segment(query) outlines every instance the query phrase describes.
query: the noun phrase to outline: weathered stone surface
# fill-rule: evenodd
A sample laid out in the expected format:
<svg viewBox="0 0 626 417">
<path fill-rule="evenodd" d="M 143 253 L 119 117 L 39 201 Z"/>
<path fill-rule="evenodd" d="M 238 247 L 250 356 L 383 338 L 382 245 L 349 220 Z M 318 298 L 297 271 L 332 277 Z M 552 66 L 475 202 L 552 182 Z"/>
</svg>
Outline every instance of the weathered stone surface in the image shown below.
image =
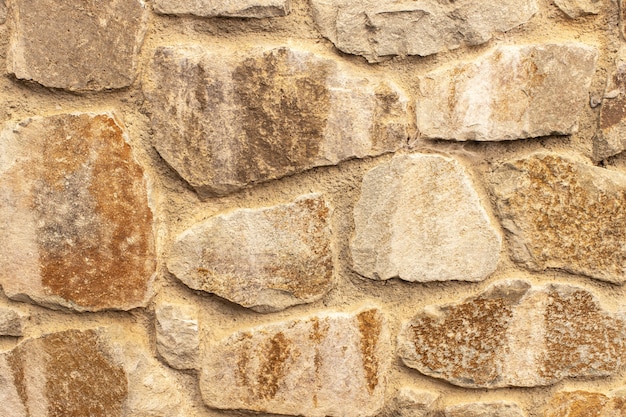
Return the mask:
<svg viewBox="0 0 626 417">
<path fill-rule="evenodd" d="M 10 308 L 0 307 L 0 336 L 12 336 L 19 337 L 23 335 L 23 323 L 26 318 L 26 315 L 14 309 Z"/>
<path fill-rule="evenodd" d="M 538 10 L 536 0 L 507 0 L 496 2 L 481 0 L 470 2 L 444 2 L 433 0 L 423 0 L 408 2 L 399 2 L 391 0 L 371 0 L 355 2 L 350 0 L 311 0 L 315 20 L 322 34 L 332 42 L 340 50 L 346 53 L 362 55 L 370 62 L 376 62 L 390 56 L 418 55 L 424 56 L 466 45 L 477 45 L 489 41 L 495 33 L 506 31 L 527 22 Z"/>
<path fill-rule="evenodd" d="M 396 415 L 399 417 L 428 417 L 434 411 L 439 395 L 428 391 L 416 389 L 412 387 L 402 387 L 399 391 L 395 399 L 395 405 Z"/>
<path fill-rule="evenodd" d="M 221 50 L 211 51 L 196 46 L 192 47 L 161 47 L 156 51 L 145 85 L 154 133 L 154 146 L 167 163 L 202 196 L 221 195 L 231 193 L 253 184 L 304 171 L 317 166 L 332 165 L 348 159 L 377 155 L 398 149 L 407 141 L 411 124 L 407 98 L 395 87 L 384 81 L 347 75 L 335 60 L 318 56 L 302 50 L 284 48 L 258 49 L 240 54 L 229 54 Z"/>
<path fill-rule="evenodd" d="M 571 392 L 559 392 L 552 398 L 544 411 L 543 417 L 592 417 L 617 417 L 626 416 L 626 396 L 618 394 L 610 397 L 600 393 L 583 391 L 573 391 Z"/>
<path fill-rule="evenodd" d="M 500 402 L 482 403 L 473 403 L 463 404 L 447 407 L 444 412 L 444 417 L 524 417 L 525 415 L 516 403 L 505 401 L 498 401 Z"/>
<path fill-rule="evenodd" d="M 188 14 L 205 17 L 212 17 L 216 16 L 229 17 L 256 18 L 264 18 L 284 16 L 290 13 L 290 0 L 185 0 L 155 0 L 154 5 L 154 10 L 158 13 L 165 14 L 184 15 Z"/>
<path fill-rule="evenodd" d="M 526 281 L 511 280 L 497 283 L 481 294 L 456 304 L 428 307 L 403 326 L 399 341 L 399 354 L 406 365 L 430 376 L 444 379 L 458 386 L 492 388 L 512 386 L 528 387 L 549 385 L 570 377 L 596 377 L 612 375 L 622 366 L 626 324 L 623 317 L 604 311 L 590 292 L 578 287 L 556 284 L 533 287 Z"/>
<path fill-rule="evenodd" d="M 573 19 L 579 18 L 579 17 L 592 14 L 598 14 L 600 10 L 601 2 L 598 0 L 554 0 L 554 3 L 569 17 Z"/>
<path fill-rule="evenodd" d="M 144 305 L 150 295 L 150 286 L 155 269 L 152 217 L 143 170 L 135 161 L 123 130 L 110 114 L 64 114 L 47 117 L 35 117 L 6 127 L 0 134 L 0 283 L 8 297 L 19 300 L 31 299 L 48 307 L 63 306 L 82 311 L 94 311 L 106 309 L 129 309 Z"/>
<path fill-rule="evenodd" d="M 79 8 L 75 3 L 62 0 L 13 0 L 11 6 L 10 20 L 12 31 L 7 62 L 8 71 L 20 79 L 35 81 L 45 86 L 77 91 L 95 91 L 125 87 L 131 85 L 136 75 L 137 55 L 142 43 L 145 30 L 145 6 L 143 0 L 103 0 L 95 2 L 83 2 Z"/>
<path fill-rule="evenodd" d="M 0 24 L 4 24 L 6 21 L 7 9 L 6 5 L 5 0 L 0 0 Z"/>
<path fill-rule="evenodd" d="M 157 349 L 160 356 L 171 366 L 178 369 L 195 369 L 197 366 L 197 360 L 199 353 L 199 343 L 198 312 L 196 307 L 186 305 L 171 303 L 160 303 L 155 307 L 156 323 L 156 335 Z"/>
<path fill-rule="evenodd" d="M 610 282 L 621 283 L 626 282 L 626 248 L 624 244 L 626 237 L 626 214 L 623 209 L 626 202 L 626 178 L 624 174 L 573 161 L 556 154 L 546 153 L 537 153 L 506 163 L 497 169 L 492 177 L 492 188 L 497 200 L 497 210 L 508 235 L 513 259 L 530 269 L 539 271 L 555 268 Z"/>
<path fill-rule="evenodd" d="M 174 275 L 191 288 L 214 293 L 233 302 L 260 312 L 270 312 L 317 300 L 329 291 L 332 286 L 333 266 L 329 228 L 330 208 L 319 194 L 311 194 L 300 197 L 291 203 L 266 208 L 237 210 L 229 214 L 216 216 L 183 232 L 176 240 L 167 261 L 168 268 Z"/>
<path fill-rule="evenodd" d="M 351 243 L 353 266 L 358 273 L 372 279 L 387 279 L 398 277 L 404 280 L 421 282 L 450 280 L 481 281 L 494 271 L 500 258 L 501 237 L 492 225 L 467 174 L 455 159 L 433 154 L 414 154 L 394 157 L 390 162 L 381 164 L 364 175 L 361 191 L 361 197 L 354 210 L 355 235 Z"/>
<path fill-rule="evenodd" d="M 606 92 L 601 105 L 600 114 L 599 130 L 594 138 L 594 159 L 599 160 L 621 153 L 626 149 L 626 47 L 622 47 L 618 54 L 613 72 L 609 74 L 606 88 Z"/>
<path fill-rule="evenodd" d="M 419 78 L 419 93 L 416 102 L 417 126 L 422 138 L 436 139 L 491 141 L 510 140 L 558 134 L 565 135 L 575 132 L 578 126 L 578 115 L 588 100 L 588 93 L 597 58 L 597 48 L 579 43 L 553 44 L 499 46 L 476 61 L 460 63 L 451 67 L 438 69 Z"/>
<path fill-rule="evenodd" d="M 383 406 L 386 374 L 389 366 L 388 337 L 385 320 L 377 308 L 368 308 L 352 313 L 322 313 L 304 318 L 269 324 L 236 333 L 209 347 L 204 356 L 200 385 L 203 398 L 208 406 L 221 409 L 238 409 L 272 413 L 316 417 L 339 415 L 347 417 L 375 415 Z"/>
</svg>

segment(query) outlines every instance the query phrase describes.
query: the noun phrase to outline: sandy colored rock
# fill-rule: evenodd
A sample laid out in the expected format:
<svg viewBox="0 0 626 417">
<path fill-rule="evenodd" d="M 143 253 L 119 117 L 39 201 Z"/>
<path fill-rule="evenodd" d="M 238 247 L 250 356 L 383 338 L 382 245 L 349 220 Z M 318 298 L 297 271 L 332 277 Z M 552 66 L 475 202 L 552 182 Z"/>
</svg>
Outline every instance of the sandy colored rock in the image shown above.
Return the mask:
<svg viewBox="0 0 626 417">
<path fill-rule="evenodd" d="M 17 124 L 9 124 L 0 134 L 0 243 L 0 283 L 7 296 L 20 301 L 31 300 L 48 307 L 64 306 L 80 311 L 97 311 L 107 309 L 126 310 L 145 305 L 150 294 L 152 278 L 155 270 L 152 212 L 148 204 L 147 185 L 143 170 L 134 160 L 125 132 L 110 114 L 81 113 L 29 118 Z"/>
<path fill-rule="evenodd" d="M 395 409 L 398 417 L 429 417 L 436 407 L 436 403 L 440 396 L 432 392 L 404 386 L 400 389 L 395 399 Z"/>
<path fill-rule="evenodd" d="M 625 283 L 626 248 L 624 244 L 626 237 L 626 214 L 623 209 L 626 202 L 626 175 L 579 162 L 551 153 L 536 153 L 526 157 L 508 162 L 497 168 L 492 177 L 492 188 L 497 200 L 497 209 L 503 225 L 508 232 L 509 245 L 513 259 L 527 268 L 538 271 L 554 268 L 606 281 L 617 283 Z"/>
<path fill-rule="evenodd" d="M 85 2 L 78 8 L 74 3 L 61 0 L 13 0 L 9 20 L 12 30 L 6 68 L 19 79 L 35 81 L 45 86 L 77 91 L 98 91 L 126 87 L 132 84 L 136 76 L 137 58 L 144 36 L 146 19 L 145 6 L 143 0 L 103 0 L 95 2 Z"/>
<path fill-rule="evenodd" d="M 5 0 L 0 0 L 0 24 L 4 24 L 6 22 L 7 10 L 6 4 Z"/>
<path fill-rule="evenodd" d="M 197 366 L 197 360 L 199 353 L 199 342 L 198 313 L 197 308 L 193 306 L 174 303 L 165 303 L 160 303 L 155 307 L 156 325 L 156 336 L 157 350 L 160 356 L 172 367 L 178 369 L 195 369 Z"/>
<path fill-rule="evenodd" d="M 626 416 L 626 396 L 622 394 L 616 394 L 609 396 L 596 392 L 578 391 L 572 391 L 570 392 L 560 392 L 554 395 L 550 400 L 544 411 L 543 417 L 583 417 L 587 416 L 600 417 L 619 417 Z"/>
<path fill-rule="evenodd" d="M 594 146 L 593 153 L 594 159 L 599 160 L 621 153 L 626 149 L 626 47 L 622 47 L 617 55 L 615 66 L 608 77 L 605 94 L 600 109 L 600 116 L 599 129 L 597 133 L 594 137 Z"/>
<path fill-rule="evenodd" d="M 195 46 L 183 47 L 158 47 L 145 82 L 148 109 L 151 115 L 154 146 L 166 162 L 203 197 L 227 194 L 257 183 L 279 178 L 318 166 L 333 165 L 345 160 L 377 155 L 395 150 L 406 144 L 411 124 L 407 97 L 387 81 L 352 76 L 333 59 L 318 56 L 304 50 L 283 47 L 272 49 L 262 48 L 237 54 Z"/>
<path fill-rule="evenodd" d="M 516 403 L 505 401 L 498 401 L 500 402 L 482 403 L 473 403 L 463 404 L 447 407 L 444 412 L 444 417 L 525 417 L 525 415 Z"/>
<path fill-rule="evenodd" d="M 377 308 L 366 308 L 356 312 L 347 313 L 335 312 L 321 313 L 307 317 L 264 325 L 238 332 L 208 347 L 204 355 L 200 384 L 203 399 L 208 406 L 214 408 L 247 410 L 275 414 L 302 415 L 312 417 L 339 415 L 346 417 L 363 417 L 376 415 L 383 405 L 387 371 L 389 366 L 388 337 L 385 320 Z"/>
<path fill-rule="evenodd" d="M 369 278 L 385 280 L 396 277 L 409 281 L 421 282 L 450 280 L 477 281 L 483 280 L 495 270 L 499 260 L 501 245 L 501 237 L 491 223 L 465 170 L 455 159 L 435 154 L 396 155 L 390 162 L 381 164 L 364 175 L 361 191 L 361 196 L 354 209 L 355 236 L 350 244 L 354 271 Z"/>
<path fill-rule="evenodd" d="M 550 385 L 567 378 L 588 378 L 614 375 L 622 366 L 626 324 L 623 317 L 603 310 L 593 294 L 582 288 L 555 283 L 535 287 L 523 280 L 506 280 L 492 285 L 483 293 L 455 304 L 427 307 L 403 326 L 399 341 L 399 354 L 405 364 L 426 375 L 444 379 L 453 384 L 469 388 L 529 387 Z"/>
<path fill-rule="evenodd" d="M 465 62 L 435 70 L 419 78 L 419 92 L 416 102 L 417 126 L 422 138 L 433 139 L 493 141 L 520 139 L 550 135 L 567 135 L 576 131 L 578 126 L 578 115 L 587 102 L 591 80 L 594 73 L 598 53 L 595 47 L 579 43 L 561 44 L 516 45 L 500 46 L 471 62 Z"/>
<path fill-rule="evenodd" d="M 19 337 L 23 335 L 23 324 L 26 318 L 26 315 L 14 309 L 10 308 L 0 307 L 0 336 L 10 336 Z"/>
<path fill-rule="evenodd" d="M 332 288 L 333 266 L 329 223 L 331 210 L 321 195 L 309 194 L 298 198 L 292 203 L 263 208 L 237 210 L 231 213 L 214 217 L 189 229 L 178 236 L 168 257 L 167 264 L 169 271 L 191 288 L 216 294 L 231 301 L 260 312 L 268 312 L 281 310 L 294 305 L 312 302 L 320 298 Z"/>
<path fill-rule="evenodd" d="M 155 12 L 163 14 L 186 15 L 193 15 L 205 17 L 212 17 L 216 16 L 229 17 L 256 18 L 264 18 L 284 16 L 290 13 L 290 0 L 185 0 L 155 0 L 154 5 Z"/>
<path fill-rule="evenodd" d="M 332 42 L 342 52 L 364 56 L 370 62 L 377 62 L 387 57 L 411 55 L 427 56 L 442 51 L 458 48 L 462 45 L 478 45 L 489 41 L 495 33 L 503 32 L 526 23 L 538 10 L 535 0 L 507 0 L 496 2 L 481 0 L 460 3 L 431 0 L 422 0 L 410 2 L 399 2 L 391 0 L 369 0 L 356 2 L 349 0 L 311 0 L 314 19 L 322 34 Z"/>
<path fill-rule="evenodd" d="M 579 17 L 592 14 L 599 14 L 601 4 L 600 0 L 554 0 L 554 3 L 569 17 L 573 19 L 579 18 Z"/>
</svg>

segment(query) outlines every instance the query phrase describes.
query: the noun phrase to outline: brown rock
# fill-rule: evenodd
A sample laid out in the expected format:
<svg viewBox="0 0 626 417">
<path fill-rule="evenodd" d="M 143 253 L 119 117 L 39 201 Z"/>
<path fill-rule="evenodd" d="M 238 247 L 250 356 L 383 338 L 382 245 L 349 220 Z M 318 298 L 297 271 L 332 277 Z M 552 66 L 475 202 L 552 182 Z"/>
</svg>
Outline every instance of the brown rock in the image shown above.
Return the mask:
<svg viewBox="0 0 626 417">
<path fill-rule="evenodd" d="M 389 342 L 385 322 L 380 311 L 373 307 L 352 313 L 322 313 L 308 317 L 265 325 L 238 332 L 209 347 L 204 355 L 200 386 L 204 401 L 210 407 L 222 409 L 237 409 L 279 414 L 302 415 L 313 417 L 334 415 L 349 416 L 374 416 L 383 406 L 386 374 L 389 366 L 387 349 Z"/>
<path fill-rule="evenodd" d="M 512 386 L 533 387 L 553 384 L 565 378 L 596 377 L 614 375 L 622 365 L 626 324 L 623 318 L 602 310 L 594 296 L 582 288 L 558 284 L 533 287 L 526 281 L 501 281 L 490 287 L 483 293 L 457 304 L 428 307 L 403 327 L 399 340 L 399 353 L 405 364 L 427 375 L 444 379 L 458 386 L 493 388 Z"/>
<path fill-rule="evenodd" d="M 329 291 L 332 286 L 333 266 L 329 224 L 330 218 L 330 208 L 319 194 L 301 196 L 292 203 L 267 208 L 237 210 L 230 214 L 217 216 L 193 227 L 182 233 L 176 240 L 167 261 L 168 269 L 185 284 L 194 289 L 210 292 L 246 307 L 262 312 L 278 311 L 294 305 L 312 302 L 319 299 Z"/>
<path fill-rule="evenodd" d="M 164 14 L 187 15 L 193 15 L 205 17 L 221 16 L 226 17 L 259 18 L 264 18 L 284 16 L 290 13 L 290 0 L 185 0 L 155 0 L 154 5 L 154 10 L 158 13 Z"/>
<path fill-rule="evenodd" d="M 610 397 L 600 393 L 583 391 L 574 391 L 570 392 L 559 392 L 551 399 L 544 412 L 543 417 L 619 417 L 626 416 L 626 397 L 622 394 L 616 393 Z"/>
<path fill-rule="evenodd" d="M 447 407 L 444 412 L 444 417 L 524 417 L 524 414 L 516 403 L 505 401 L 498 401 L 500 402 L 482 403 L 473 403 L 463 404 Z"/>
<path fill-rule="evenodd" d="M 132 84 L 136 74 L 137 55 L 142 43 L 145 30 L 145 6 L 143 0 L 102 0 L 95 2 L 83 2 L 79 8 L 75 3 L 62 0 L 15 0 L 11 3 L 10 16 L 11 37 L 7 62 L 8 71 L 20 79 L 35 81 L 45 86 L 77 91 L 85 90 L 96 91 L 126 87 Z"/>
<path fill-rule="evenodd" d="M 105 114 L 65 114 L 56 116 L 31 118 L 7 127 L 0 135 L 0 239 L 3 243 L 0 247 L 0 283 L 9 298 L 21 300 L 31 299 L 45 306 L 63 306 L 82 311 L 96 311 L 106 309 L 129 309 L 144 305 L 150 295 L 150 285 L 155 269 L 152 212 L 149 206 L 143 169 L 135 162 L 124 132 L 112 116 Z"/>
<path fill-rule="evenodd" d="M 144 82 L 154 131 L 154 146 L 167 163 L 203 197 L 231 193 L 254 184 L 301 172 L 317 166 L 332 165 L 348 159 L 377 155 L 396 150 L 404 144 L 409 136 L 410 118 L 407 99 L 399 90 L 385 81 L 351 76 L 337 64 L 336 60 L 318 56 L 306 51 L 286 48 L 258 49 L 238 54 L 228 54 L 221 50 L 211 51 L 197 47 L 162 47 L 157 50 L 149 73 Z"/>
<path fill-rule="evenodd" d="M 624 174 L 592 166 L 549 153 L 538 153 L 506 163 L 497 169 L 492 178 L 492 189 L 497 198 L 497 209 L 503 225 L 507 231 L 513 259 L 531 270 L 539 271 L 555 268 L 610 282 L 621 283 L 626 282 L 626 248 L 624 244 L 626 237 L 626 214 L 622 208 L 626 205 L 626 178 Z"/>
</svg>

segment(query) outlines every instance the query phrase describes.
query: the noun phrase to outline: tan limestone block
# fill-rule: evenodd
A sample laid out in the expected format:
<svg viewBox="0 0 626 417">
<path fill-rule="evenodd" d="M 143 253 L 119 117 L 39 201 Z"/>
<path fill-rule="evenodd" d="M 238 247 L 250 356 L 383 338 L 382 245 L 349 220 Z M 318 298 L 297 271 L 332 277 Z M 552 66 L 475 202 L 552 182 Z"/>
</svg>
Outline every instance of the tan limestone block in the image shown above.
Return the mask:
<svg viewBox="0 0 626 417">
<path fill-rule="evenodd" d="M 395 399 L 395 409 L 399 417 L 430 417 L 435 410 L 440 395 L 429 391 L 419 389 L 412 387 L 405 386 L 401 387 Z"/>
<path fill-rule="evenodd" d="M 599 160 L 618 154 L 626 149 L 626 47 L 623 46 L 619 51 L 615 61 L 615 66 L 608 76 L 605 94 L 601 103 L 600 112 L 599 131 L 594 137 L 594 159 Z"/>
<path fill-rule="evenodd" d="M 601 2 L 600 0 L 554 0 L 554 3 L 569 17 L 573 19 L 592 14 L 598 14 L 600 10 Z"/>
<path fill-rule="evenodd" d="M 193 306 L 174 303 L 163 302 L 156 305 L 155 309 L 156 341 L 158 353 L 165 361 L 170 366 L 177 369 L 196 369 L 199 353 L 199 337 L 198 314 L 197 308 Z"/>
<path fill-rule="evenodd" d="M 525 417 L 525 415 L 516 403 L 505 401 L 498 401 L 500 402 L 482 403 L 473 403 L 463 404 L 447 407 L 444 411 L 444 416 L 447 417 Z"/>
<path fill-rule="evenodd" d="M 543 417 L 585 417 L 589 416 L 600 417 L 621 417 L 626 416 L 626 397 L 623 392 L 616 392 L 608 396 L 600 393 L 584 391 L 578 391 L 560 392 L 554 395 L 550 400 L 544 411 Z"/>
<path fill-rule="evenodd" d="M 285 16 L 290 12 L 291 0 L 155 0 L 154 5 L 154 10 L 158 13 L 163 14 L 186 15 L 194 15 L 204 17 L 213 17 L 217 16 L 226 17 L 257 18 L 265 18 Z"/>
</svg>

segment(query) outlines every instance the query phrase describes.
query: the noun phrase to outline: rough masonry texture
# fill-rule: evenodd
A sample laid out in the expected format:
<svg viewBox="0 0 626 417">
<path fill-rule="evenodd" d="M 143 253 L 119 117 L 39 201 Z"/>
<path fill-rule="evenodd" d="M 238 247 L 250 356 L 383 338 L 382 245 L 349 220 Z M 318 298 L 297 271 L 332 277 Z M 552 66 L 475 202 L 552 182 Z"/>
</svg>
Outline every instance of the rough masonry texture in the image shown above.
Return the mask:
<svg viewBox="0 0 626 417">
<path fill-rule="evenodd" d="M 8 308 L 4 308 L 0 307 L 0 336 L 11 336 L 18 337 L 23 336 L 23 331 L 24 323 L 28 316 L 21 312 L 14 309 Z"/>
<path fill-rule="evenodd" d="M 361 196 L 354 210 L 355 235 L 351 243 L 351 252 L 355 271 L 369 278 L 383 280 L 398 277 L 404 280 L 421 282 L 450 280 L 477 281 L 483 280 L 495 270 L 500 256 L 501 237 L 492 224 L 480 201 L 471 181 L 461 164 L 452 158 L 433 154 L 414 154 L 394 157 L 390 162 L 381 164 L 364 175 L 361 191 Z"/>
<path fill-rule="evenodd" d="M 618 154 L 626 149 L 626 46 L 619 50 L 615 61 L 615 65 L 608 77 L 605 94 L 602 103 L 599 124 L 599 133 L 594 139 L 594 158 L 600 160 Z"/>
<path fill-rule="evenodd" d="M 317 166 L 332 165 L 344 160 L 382 154 L 402 147 L 408 139 L 411 122 L 406 95 L 386 81 L 351 76 L 334 61 L 303 50 L 283 47 L 257 49 L 241 54 L 226 54 L 197 46 L 158 48 L 152 61 L 147 90 L 148 104 L 154 131 L 154 146 L 167 163 L 202 196 L 228 194 L 257 183 L 304 171 Z"/>
<path fill-rule="evenodd" d="M 165 361 L 170 366 L 177 369 L 196 369 L 198 366 L 199 346 L 200 344 L 198 316 L 197 308 L 184 304 L 163 302 L 155 306 L 156 326 L 156 344 L 158 353 Z"/>
<path fill-rule="evenodd" d="M 623 390 L 608 396 L 598 392 L 578 391 L 560 392 L 555 395 L 546 407 L 543 415 L 546 417 L 586 416 L 609 417 L 620 417 L 626 414 L 626 394 Z"/>
<path fill-rule="evenodd" d="M 492 388 L 512 386 L 529 387 L 553 384 L 566 378 L 596 377 L 612 375 L 619 371 L 623 361 L 626 332 L 626 323 L 623 316 L 605 311 L 592 293 L 583 288 L 561 284 L 534 286 L 523 280 L 509 280 L 496 283 L 480 294 L 462 302 L 448 305 L 427 307 L 405 324 L 399 337 L 399 354 L 405 364 L 427 375 L 444 379 L 455 385 L 474 388 Z"/>
<path fill-rule="evenodd" d="M 82 1 L 78 4 L 61 0 L 12 0 L 10 9 L 12 29 L 7 61 L 7 70 L 18 78 L 37 82 L 45 86 L 77 91 L 95 91 L 120 88 L 130 86 L 136 77 L 137 55 L 142 43 L 145 30 L 145 3 L 141 0 L 104 0 L 96 2 Z"/>
<path fill-rule="evenodd" d="M 315 301 L 329 291 L 332 285 L 333 265 L 329 226 L 330 208 L 321 195 L 312 194 L 298 198 L 292 203 L 267 208 L 238 210 L 230 214 L 217 216 L 189 229 L 178 237 L 167 260 L 168 269 L 189 287 L 213 293 L 243 306 L 262 312 L 278 311 L 294 305 Z"/>
<path fill-rule="evenodd" d="M 575 19 L 580 17 L 592 14 L 598 14 L 600 11 L 600 6 L 601 4 L 599 0 L 555 0 L 555 4 L 570 18 Z"/>
<path fill-rule="evenodd" d="M 314 18 L 322 34 L 332 42 L 342 52 L 364 56 L 370 62 L 376 62 L 391 56 L 419 55 L 426 56 L 450 49 L 455 49 L 463 45 L 478 45 L 489 41 L 494 33 L 506 31 L 527 22 L 537 12 L 537 3 L 533 0 L 491 2 L 483 0 L 459 3 L 430 0 L 422 0 L 411 2 L 400 2 L 389 0 L 371 0 L 355 2 L 350 0 L 311 0 Z"/>
<path fill-rule="evenodd" d="M 525 415 L 516 403 L 503 401 L 498 402 L 488 403 L 471 403 L 452 406 L 445 409 L 444 414 L 445 417 L 525 417 Z"/>
<path fill-rule="evenodd" d="M 471 62 L 463 62 L 448 68 L 438 69 L 418 78 L 419 86 L 419 95 L 416 101 L 417 126 L 421 137 L 435 139 L 491 141 L 510 140 L 550 135 L 567 135 L 576 131 L 578 115 L 588 99 L 588 91 L 597 60 L 597 51 L 595 47 L 578 43 L 554 44 L 500 46 Z"/>
<path fill-rule="evenodd" d="M 263 18 L 283 16 L 289 14 L 291 0 L 182 0 L 156 0 L 154 3 L 154 9 L 157 13 L 181 15 L 192 15 L 208 17 L 216 16 L 229 17 L 256 18 Z"/>
<path fill-rule="evenodd" d="M 269 324 L 246 330 L 239 331 L 209 347 L 204 355 L 200 384 L 203 397 L 208 406 L 223 409 L 237 409 L 279 414 L 319 417 L 337 415 L 348 417 L 376 415 L 383 405 L 386 380 L 385 375 L 389 367 L 388 336 L 385 320 L 380 310 L 372 307 L 349 313 L 320 313 L 298 319 Z"/>
<path fill-rule="evenodd" d="M 540 271 L 550 268 L 556 268 L 602 280 L 617 283 L 625 283 L 626 249 L 623 243 L 625 238 L 626 214 L 623 209 L 626 202 L 626 175 L 565 158 L 557 154 L 541 152 L 505 163 L 496 170 L 492 177 L 492 188 L 497 200 L 497 209 L 508 234 L 512 258 L 529 269 Z"/>
<path fill-rule="evenodd" d="M 82 311 L 96 311 L 106 309 L 129 309 L 144 305 L 151 293 L 150 287 L 155 270 L 153 225 L 153 215 L 148 203 L 147 183 L 142 167 L 135 161 L 124 130 L 111 114 L 80 113 L 30 118 L 16 124 L 8 124 L 0 134 L 0 263 L 0 283 L 6 295 L 19 300 L 29 299 L 46 306 L 63 306 Z"/>
</svg>

